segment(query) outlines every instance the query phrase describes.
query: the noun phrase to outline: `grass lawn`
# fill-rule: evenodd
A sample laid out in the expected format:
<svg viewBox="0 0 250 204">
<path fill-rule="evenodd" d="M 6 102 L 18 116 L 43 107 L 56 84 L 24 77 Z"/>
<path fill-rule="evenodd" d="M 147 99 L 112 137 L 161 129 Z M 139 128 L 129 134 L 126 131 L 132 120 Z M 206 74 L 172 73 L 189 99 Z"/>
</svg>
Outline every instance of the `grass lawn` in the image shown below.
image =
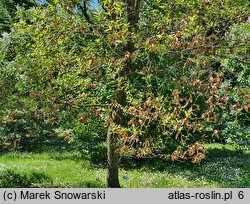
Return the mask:
<svg viewBox="0 0 250 204">
<path fill-rule="evenodd" d="M 212 144 L 208 144 L 207 148 L 209 152 L 208 157 L 202 164 L 195 165 L 188 163 L 177 163 L 157 161 L 150 162 L 131 168 L 125 167 L 120 169 L 120 179 L 122 187 L 137 188 L 153 188 L 157 187 L 178 188 L 192 188 L 199 187 L 203 188 L 216 187 L 250 187 L 250 151 L 236 151 L 234 146 L 230 145 Z M 0 155 L 0 187 L 91 187 L 106 187 L 106 169 L 92 165 L 88 160 L 82 158 L 80 152 L 45 152 L 41 153 L 13 152 Z M 122 177 L 126 175 L 129 178 L 126 182 Z"/>
</svg>

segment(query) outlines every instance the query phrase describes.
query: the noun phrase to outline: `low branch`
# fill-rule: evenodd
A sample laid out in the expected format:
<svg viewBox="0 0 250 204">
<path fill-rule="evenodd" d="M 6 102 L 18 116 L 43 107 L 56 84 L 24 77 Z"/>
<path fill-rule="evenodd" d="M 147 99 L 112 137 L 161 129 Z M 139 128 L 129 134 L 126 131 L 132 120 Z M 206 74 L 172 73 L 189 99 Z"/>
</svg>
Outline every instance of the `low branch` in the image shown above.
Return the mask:
<svg viewBox="0 0 250 204">
<path fill-rule="evenodd" d="M 167 158 L 163 156 L 165 155 L 161 154 L 157 154 L 159 155 L 144 156 L 140 156 L 140 157 L 133 155 L 121 155 L 120 157 L 120 161 L 122 158 L 129 159 L 139 159 L 137 160 L 144 159 L 162 159 L 160 160 L 169 161 L 167 160 L 171 161 Z"/>
</svg>

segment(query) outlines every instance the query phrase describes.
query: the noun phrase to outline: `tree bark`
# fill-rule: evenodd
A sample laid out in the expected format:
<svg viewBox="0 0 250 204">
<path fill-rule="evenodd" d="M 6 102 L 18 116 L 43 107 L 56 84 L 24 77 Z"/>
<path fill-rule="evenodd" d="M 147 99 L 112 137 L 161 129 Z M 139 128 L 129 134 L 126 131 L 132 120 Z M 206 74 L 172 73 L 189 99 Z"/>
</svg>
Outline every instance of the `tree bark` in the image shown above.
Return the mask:
<svg viewBox="0 0 250 204">
<path fill-rule="evenodd" d="M 108 187 L 113 188 L 118 188 L 120 187 L 118 171 L 120 154 L 118 143 L 119 137 L 116 133 L 112 133 L 110 126 L 107 135 L 107 158 L 108 166 L 107 179 Z M 123 80 L 117 92 L 117 97 L 116 99 L 119 106 L 116 110 L 111 111 L 115 113 L 112 117 L 116 125 L 124 126 L 124 116 L 121 107 L 124 107 L 126 104 L 126 94 L 125 89 L 126 79 L 128 75 L 130 68 L 131 64 L 130 55 L 133 52 L 134 48 L 133 42 L 129 39 L 128 42 L 124 47 L 124 56 L 128 56 L 122 69 L 118 75 L 118 77 L 123 79 Z M 129 32 L 132 32 L 134 28 L 136 31 L 136 24 L 138 23 L 139 17 L 140 0 L 125 0 L 127 7 L 127 15 L 128 21 L 130 25 Z"/>
<path fill-rule="evenodd" d="M 107 142 L 108 146 L 107 151 L 108 158 L 107 159 L 108 166 L 107 179 L 108 187 L 113 188 L 119 188 L 121 187 L 119 183 L 118 167 L 119 159 L 120 156 L 115 139 L 116 139 L 117 135 L 111 133 L 110 127 L 108 130 L 107 137 Z"/>
</svg>

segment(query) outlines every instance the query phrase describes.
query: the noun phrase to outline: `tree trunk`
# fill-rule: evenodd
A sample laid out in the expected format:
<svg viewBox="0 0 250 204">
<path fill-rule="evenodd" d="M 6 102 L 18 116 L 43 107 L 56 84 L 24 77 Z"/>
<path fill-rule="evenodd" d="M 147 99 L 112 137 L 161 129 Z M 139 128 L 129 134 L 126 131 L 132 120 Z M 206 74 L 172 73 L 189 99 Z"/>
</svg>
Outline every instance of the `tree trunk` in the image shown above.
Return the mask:
<svg viewBox="0 0 250 204">
<path fill-rule="evenodd" d="M 107 146 L 108 144 L 107 151 L 107 156 L 108 166 L 107 179 L 108 187 L 113 188 L 120 188 L 118 170 L 119 160 L 120 156 L 120 152 L 118 146 L 118 140 L 119 135 L 116 134 L 111 132 L 111 128 L 109 127 L 107 135 Z M 114 115 L 111 116 L 115 123 L 115 124 L 119 125 L 123 125 L 124 121 L 124 119 L 122 111 L 119 107 L 118 110 L 113 110 Z M 117 103 L 122 106 L 124 106 L 126 102 L 126 95 L 124 89 L 122 89 L 117 92 Z"/>
<path fill-rule="evenodd" d="M 108 166 L 107 179 L 108 187 L 113 188 L 120 188 L 118 172 L 118 168 L 119 158 L 120 155 L 117 147 L 115 139 L 116 135 L 111 133 L 109 127 L 107 135 L 107 141 L 108 147 L 107 151 L 108 157 Z"/>
<path fill-rule="evenodd" d="M 120 188 L 118 170 L 120 154 L 118 143 L 119 137 L 116 133 L 111 133 L 110 126 L 107 135 L 107 147 L 108 145 L 107 158 L 108 166 L 107 179 L 108 187 L 113 188 Z M 116 125 L 124 126 L 124 118 L 122 110 L 120 107 L 126 106 L 126 97 L 125 88 L 126 80 L 131 64 L 130 55 L 133 51 L 134 47 L 132 40 L 128 40 L 127 46 L 124 46 L 124 56 L 127 55 L 127 59 L 123 68 L 120 72 L 118 76 L 119 78 L 123 78 L 121 85 L 118 89 L 117 94 L 117 103 L 121 106 L 117 108 L 119 109 L 112 111 L 116 114 L 112 116 L 112 118 Z M 138 23 L 139 17 L 140 0 L 125 0 L 127 7 L 127 17 L 130 25 L 129 30 L 130 33 L 134 29 L 136 29 L 136 24 Z"/>
</svg>

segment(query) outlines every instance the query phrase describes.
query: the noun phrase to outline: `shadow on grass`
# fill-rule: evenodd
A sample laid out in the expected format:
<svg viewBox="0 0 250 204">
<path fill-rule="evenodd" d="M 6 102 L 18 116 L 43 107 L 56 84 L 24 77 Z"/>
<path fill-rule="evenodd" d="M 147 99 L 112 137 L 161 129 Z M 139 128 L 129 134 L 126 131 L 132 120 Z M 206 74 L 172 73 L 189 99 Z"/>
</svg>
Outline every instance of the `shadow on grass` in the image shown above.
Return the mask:
<svg viewBox="0 0 250 204">
<path fill-rule="evenodd" d="M 173 162 L 169 160 L 167 160 L 156 158 L 134 158 L 126 157 L 121 159 L 121 167 L 125 169 L 125 170 L 138 169 L 144 168 L 149 170 L 158 171 L 164 171 L 170 167 L 171 166 L 177 166 L 182 167 L 177 169 L 192 169 L 203 164 L 203 163 L 217 161 L 215 160 L 226 158 L 231 158 L 236 157 L 240 160 L 239 161 L 245 158 L 246 158 L 250 159 L 250 153 L 247 152 L 242 150 L 231 150 L 224 148 L 213 148 L 208 150 L 207 159 L 200 164 L 195 165 L 190 162 L 192 161 L 181 161 Z"/>
<path fill-rule="evenodd" d="M 73 145 L 72 145 L 65 141 L 60 138 L 53 136 L 46 136 L 48 137 L 41 138 L 27 139 L 21 142 L 20 147 L 19 146 L 20 151 L 29 152 L 39 153 L 46 152 L 64 152 L 73 150 Z"/>
<path fill-rule="evenodd" d="M 52 154 L 51 154 L 50 158 L 54 160 L 60 161 L 67 160 L 71 160 L 75 161 L 80 162 L 87 159 L 86 156 L 85 156 L 81 154 L 79 154 L 75 152 L 69 152 L 69 154 L 61 154 L 57 152 L 56 152 Z"/>
<path fill-rule="evenodd" d="M 208 149 L 208 156 L 207 154 L 208 159 L 218 157 L 222 158 L 231 157 L 235 157 L 233 156 L 239 157 L 243 155 L 245 156 L 250 155 L 247 151 L 236 149 L 233 150 L 224 148 L 224 147 L 220 148 L 216 148 Z"/>
<path fill-rule="evenodd" d="M 210 149 L 206 160 L 199 164 L 193 164 L 189 161 L 184 161 L 176 162 L 166 161 L 158 159 L 123 159 L 121 166 L 125 169 L 129 170 L 134 169 L 140 169 L 154 173 L 159 172 L 176 177 L 180 176 L 190 181 L 195 181 L 200 186 L 200 182 L 209 183 L 215 183 L 221 187 L 250 187 L 250 175 L 249 171 L 250 167 L 250 154 L 243 151 L 215 148 L 214 149 Z"/>
<path fill-rule="evenodd" d="M 43 173 L 32 172 L 28 174 L 23 174 L 16 172 L 13 170 L 6 170 L 1 172 L 0 173 L 0 188 L 35 188 L 51 186 L 51 181 L 49 176 Z"/>
</svg>

